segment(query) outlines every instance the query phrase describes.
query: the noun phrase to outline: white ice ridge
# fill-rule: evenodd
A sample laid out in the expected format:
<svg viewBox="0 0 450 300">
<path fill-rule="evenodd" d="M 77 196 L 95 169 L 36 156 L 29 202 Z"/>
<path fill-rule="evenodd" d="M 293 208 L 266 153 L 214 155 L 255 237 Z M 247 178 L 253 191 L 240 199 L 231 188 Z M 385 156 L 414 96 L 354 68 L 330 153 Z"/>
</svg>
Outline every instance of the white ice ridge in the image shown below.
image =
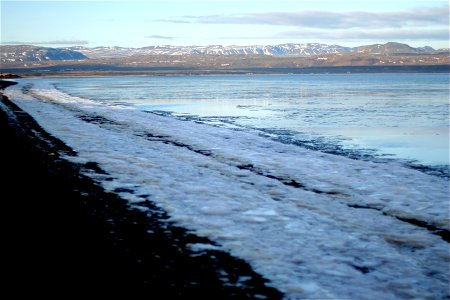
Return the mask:
<svg viewBox="0 0 450 300">
<path fill-rule="evenodd" d="M 128 107 L 111 105 L 70 96 L 55 89 L 45 80 L 22 81 L 6 93 L 14 102 L 31 115 L 47 131 L 78 152 L 78 156 L 67 158 L 77 162 L 94 161 L 115 180 L 107 181 L 101 174 L 87 173 L 109 190 L 124 188 L 133 192 L 120 194 L 138 208 L 142 198 L 137 195 L 150 195 L 149 199 L 167 211 L 174 222 L 216 242 L 224 250 L 249 262 L 255 270 L 271 281 L 272 285 L 286 294 L 286 299 L 441 299 L 449 296 L 449 244 L 427 230 L 402 221 L 397 218 L 419 220 L 441 229 L 449 229 L 449 190 L 448 181 L 391 163 L 379 164 L 330 155 L 276 142 L 247 132 L 230 130 L 146 113 Z M 29 95 L 22 94 L 20 88 L 30 83 L 34 84 Z M 193 245 L 193 249 L 203 249 L 198 245 Z M 355 207 L 370 207 L 375 209 L 363 209 Z"/>
</svg>

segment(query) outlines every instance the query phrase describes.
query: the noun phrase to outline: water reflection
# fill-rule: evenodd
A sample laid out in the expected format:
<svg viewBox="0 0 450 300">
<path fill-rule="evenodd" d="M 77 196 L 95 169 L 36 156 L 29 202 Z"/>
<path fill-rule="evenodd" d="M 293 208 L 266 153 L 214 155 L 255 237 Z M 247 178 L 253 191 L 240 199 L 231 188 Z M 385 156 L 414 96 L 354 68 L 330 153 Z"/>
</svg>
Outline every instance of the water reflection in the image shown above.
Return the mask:
<svg viewBox="0 0 450 300">
<path fill-rule="evenodd" d="M 353 150 L 376 149 L 375 153 L 380 156 L 416 160 L 420 163 L 430 165 L 449 164 L 449 74 L 346 74 L 339 75 L 236 76 L 110 77 L 72 79 L 68 78 L 55 79 L 57 87 L 71 94 L 101 101 L 133 105 L 142 110 L 171 112 L 176 115 L 188 116 L 216 125 L 231 125 L 267 132 L 279 130 L 278 136 L 282 139 L 298 139 L 304 142 L 315 142 L 319 139 L 327 143 L 338 144 L 343 148 Z"/>
</svg>

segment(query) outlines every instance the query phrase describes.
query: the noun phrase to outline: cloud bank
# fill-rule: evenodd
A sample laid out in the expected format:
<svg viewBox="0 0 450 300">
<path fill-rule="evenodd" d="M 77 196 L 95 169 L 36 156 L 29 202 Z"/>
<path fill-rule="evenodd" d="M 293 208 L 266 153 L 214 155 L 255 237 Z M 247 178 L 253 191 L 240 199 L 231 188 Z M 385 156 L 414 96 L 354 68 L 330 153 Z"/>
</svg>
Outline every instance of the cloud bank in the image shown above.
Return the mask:
<svg viewBox="0 0 450 300">
<path fill-rule="evenodd" d="M 148 36 L 145 36 L 145 38 L 158 39 L 169 40 L 173 40 L 177 38 L 175 37 L 170 36 L 156 35 L 152 35 Z"/>
<path fill-rule="evenodd" d="M 425 30 L 418 29 L 414 30 L 404 29 L 389 29 L 385 30 L 354 30 L 350 31 L 340 30 L 327 31 L 319 30 L 305 30 L 287 31 L 281 32 L 271 38 L 309 38 L 332 39 L 360 40 L 371 39 L 409 40 L 443 40 L 448 39 L 449 31 L 445 29 L 436 30 L 424 29 Z"/>
<path fill-rule="evenodd" d="M 88 45 L 89 43 L 88 41 L 82 40 L 55 40 L 53 41 L 41 41 L 33 42 L 13 41 L 2 41 L 1 44 L 8 45 Z"/>
<path fill-rule="evenodd" d="M 166 19 L 157 21 L 176 23 L 229 24 L 249 24 L 306 27 L 310 28 L 327 29 L 376 28 L 392 28 L 410 26 L 447 26 L 449 22 L 449 5 L 436 8 L 419 8 L 395 12 L 374 12 L 360 11 L 338 12 L 322 11 L 312 10 L 308 11 L 286 12 L 251 13 L 232 15 L 184 16 L 178 19 L 170 20 Z"/>
<path fill-rule="evenodd" d="M 253 37 L 234 36 L 226 38 L 240 39 L 244 38 L 253 39 L 270 39 L 303 38 L 336 40 L 340 39 L 353 40 L 385 39 L 398 40 L 439 40 L 444 41 L 449 39 L 449 5 L 443 5 L 438 7 L 414 8 L 406 10 L 381 12 L 357 11 L 335 12 L 320 10 L 311 10 L 287 12 L 270 12 L 262 13 L 224 14 L 189 16 L 183 16 L 170 20 L 157 20 L 161 22 L 221 25 L 264 25 L 274 26 L 285 29 L 276 35 Z"/>
</svg>

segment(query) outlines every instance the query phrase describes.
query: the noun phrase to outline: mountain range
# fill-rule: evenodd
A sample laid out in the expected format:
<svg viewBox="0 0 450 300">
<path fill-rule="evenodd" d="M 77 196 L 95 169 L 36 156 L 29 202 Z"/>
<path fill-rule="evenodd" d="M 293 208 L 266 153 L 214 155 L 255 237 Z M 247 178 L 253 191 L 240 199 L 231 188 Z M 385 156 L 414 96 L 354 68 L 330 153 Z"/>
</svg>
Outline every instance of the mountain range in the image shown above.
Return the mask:
<svg viewBox="0 0 450 300">
<path fill-rule="evenodd" d="M 331 45 L 312 43 L 307 44 L 288 44 L 255 46 L 224 46 L 220 45 L 198 46 L 173 46 L 169 45 L 159 46 L 152 46 L 140 48 L 106 47 L 88 48 L 84 47 L 68 48 L 71 50 L 80 52 L 91 58 L 115 57 L 141 55 L 258 55 L 281 56 L 304 56 L 318 54 L 326 54 L 351 52 L 351 48 L 335 45 Z"/>
<path fill-rule="evenodd" d="M 29 45 L 2 45 L 0 48 L 0 57 L 2 63 L 15 62 L 32 62 L 60 60 L 79 60 L 88 59 L 85 55 L 80 52 L 62 48 L 55 48 L 41 47 Z"/>
<path fill-rule="evenodd" d="M 80 52 L 90 58 L 121 57 L 140 55 L 257 55 L 280 56 L 304 56 L 324 54 L 350 53 L 352 52 L 385 54 L 390 53 L 404 53 L 412 54 L 428 52 L 434 52 L 435 48 L 427 47 L 414 48 L 404 44 L 392 42 L 384 44 L 367 45 L 353 48 L 336 45 L 331 45 L 316 43 L 295 44 L 291 43 L 275 45 L 231 46 L 216 45 L 202 46 L 173 46 L 169 45 L 159 46 L 153 46 L 138 48 L 110 47 L 98 47 L 94 48 L 80 47 L 74 47 L 68 48 L 68 50 Z"/>
<path fill-rule="evenodd" d="M 224 46 L 220 45 L 200 46 L 152 46 L 139 48 L 117 47 L 96 47 L 92 48 L 86 47 L 51 48 L 26 45 L 4 45 L 0 46 L 0 58 L 2 63 L 15 62 L 34 62 L 60 60 L 78 60 L 91 59 L 114 58 L 138 56 L 151 55 L 259 55 L 277 57 L 304 57 L 314 55 L 349 53 L 374 54 L 416 54 L 427 53 L 448 52 L 448 49 L 444 49 L 436 50 L 430 47 L 426 47 L 414 48 L 408 45 L 394 42 L 390 42 L 385 44 L 379 44 L 356 47 L 345 47 L 337 45 L 331 45 L 316 43 L 296 44 L 292 43 L 276 45 L 250 46 Z"/>
</svg>

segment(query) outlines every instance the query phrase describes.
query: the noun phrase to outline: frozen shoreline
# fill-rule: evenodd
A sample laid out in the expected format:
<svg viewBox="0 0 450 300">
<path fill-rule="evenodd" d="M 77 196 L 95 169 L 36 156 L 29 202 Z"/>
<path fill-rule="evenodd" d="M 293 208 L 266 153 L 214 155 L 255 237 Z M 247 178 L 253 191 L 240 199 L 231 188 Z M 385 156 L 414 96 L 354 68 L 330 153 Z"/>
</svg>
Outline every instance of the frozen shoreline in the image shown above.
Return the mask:
<svg viewBox="0 0 450 300">
<path fill-rule="evenodd" d="M 347 297 L 370 298 L 447 296 L 448 258 L 448 244 L 428 230 L 403 222 L 398 219 L 413 219 L 443 230 L 448 230 L 448 184 L 445 180 L 393 165 L 374 164 L 324 154 L 274 142 L 247 133 L 235 132 L 143 113 L 118 106 L 109 106 L 70 96 L 45 86 L 30 86 L 29 94 L 22 94 L 19 88 L 11 89 L 8 94 L 12 100 L 35 118 L 41 126 L 78 152 L 78 156 L 70 159 L 83 163 L 94 161 L 110 175 L 87 174 L 108 190 L 116 191 L 136 208 L 146 210 L 139 203 L 148 198 L 169 213 L 173 221 L 215 241 L 220 247 L 249 262 L 255 270 L 270 279 L 275 286 L 290 297 Z M 194 248 L 208 247 L 194 244 Z"/>
<path fill-rule="evenodd" d="M 3 176 L 3 223 L 8 226 L 4 231 L 2 269 L 7 276 L 3 280 L 5 289 L 17 296 L 30 296 L 61 297 L 61 293 L 69 292 L 73 296 L 83 297 L 87 294 L 104 297 L 123 295 L 136 298 L 157 296 L 172 299 L 184 299 L 189 296 L 200 299 L 204 299 L 213 296 L 218 299 L 253 299 L 257 296 L 272 299 L 279 299 L 282 293 L 265 285 L 266 280 L 251 270 L 248 264 L 220 251 L 203 249 L 201 254 L 193 254 L 186 244 L 207 241 L 167 221 L 166 214 L 149 203 L 142 204 L 153 212 L 152 216 L 138 210 L 129 208 L 127 202 L 116 195 L 105 191 L 88 177 L 81 175 L 82 170 L 103 173 L 95 163 L 79 164 L 67 162 L 62 156 L 75 154 L 71 149 L 47 133 L 26 113 L 0 94 L 0 124 L 3 145 L 0 149 Z"/>
</svg>

